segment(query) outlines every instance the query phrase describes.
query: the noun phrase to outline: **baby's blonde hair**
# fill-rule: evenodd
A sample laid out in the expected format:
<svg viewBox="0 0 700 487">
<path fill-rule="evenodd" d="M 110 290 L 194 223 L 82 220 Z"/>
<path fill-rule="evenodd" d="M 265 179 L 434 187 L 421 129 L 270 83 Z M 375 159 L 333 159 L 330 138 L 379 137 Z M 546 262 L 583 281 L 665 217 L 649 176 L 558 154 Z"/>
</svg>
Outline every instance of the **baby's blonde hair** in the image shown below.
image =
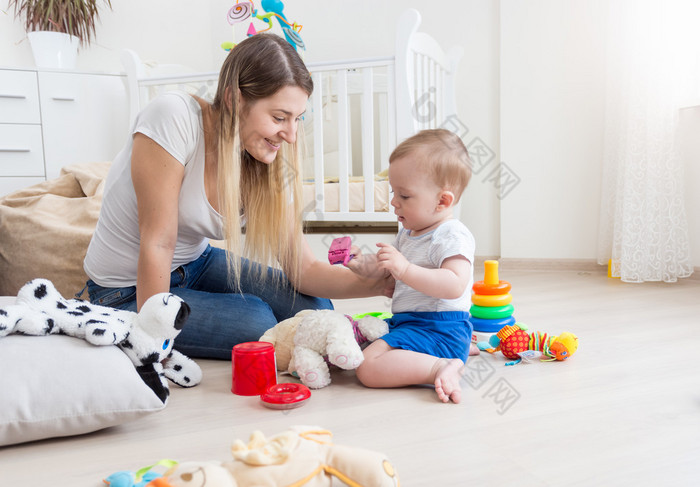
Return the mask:
<svg viewBox="0 0 700 487">
<path fill-rule="evenodd" d="M 459 201 L 471 177 L 471 162 L 467 149 L 461 139 L 455 134 L 445 129 L 428 129 L 419 132 L 400 143 L 391 154 L 389 159 L 390 163 L 410 154 L 419 153 L 417 160 L 423 169 L 441 189 L 451 191 L 455 196 L 455 204 Z"/>
</svg>

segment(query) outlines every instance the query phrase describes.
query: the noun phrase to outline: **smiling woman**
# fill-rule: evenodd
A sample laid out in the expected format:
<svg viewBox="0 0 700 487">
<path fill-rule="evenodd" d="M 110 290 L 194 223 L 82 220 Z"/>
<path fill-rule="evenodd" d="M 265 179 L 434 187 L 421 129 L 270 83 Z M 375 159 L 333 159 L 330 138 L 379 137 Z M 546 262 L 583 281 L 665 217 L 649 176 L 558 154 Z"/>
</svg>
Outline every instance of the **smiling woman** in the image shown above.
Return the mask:
<svg viewBox="0 0 700 487">
<path fill-rule="evenodd" d="M 287 86 L 282 88 L 272 96 L 261 100 L 246 103 L 245 99 L 242 100 L 242 125 L 240 138 L 247 152 L 260 162 L 270 164 L 275 160 L 283 142 L 294 144 L 297 139 L 297 132 L 300 119 L 306 108 L 308 94 L 301 88 L 294 86 Z"/>
<path fill-rule="evenodd" d="M 183 298 L 193 309 L 187 325 L 176 341 L 175 348 L 192 356 L 230 359 L 233 344 L 257 340 L 266 330 L 300 310 L 332 308 L 329 300 L 320 298 L 369 296 L 383 292 L 384 282 L 366 278 L 316 260 L 303 238 L 300 153 L 297 143 L 300 117 L 313 90 L 311 75 L 296 52 L 283 38 L 263 33 L 249 38 L 234 47 L 222 66 L 215 98 L 210 103 L 181 91 L 163 93 L 146 106 L 135 119 L 130 140 L 113 163 L 107 179 L 101 214 L 84 262 L 90 301 L 135 311 L 153 294 L 168 291 Z M 209 239 L 225 240 L 226 249 L 210 247 Z M 245 247 L 241 242 L 241 224 L 246 226 Z"/>
</svg>

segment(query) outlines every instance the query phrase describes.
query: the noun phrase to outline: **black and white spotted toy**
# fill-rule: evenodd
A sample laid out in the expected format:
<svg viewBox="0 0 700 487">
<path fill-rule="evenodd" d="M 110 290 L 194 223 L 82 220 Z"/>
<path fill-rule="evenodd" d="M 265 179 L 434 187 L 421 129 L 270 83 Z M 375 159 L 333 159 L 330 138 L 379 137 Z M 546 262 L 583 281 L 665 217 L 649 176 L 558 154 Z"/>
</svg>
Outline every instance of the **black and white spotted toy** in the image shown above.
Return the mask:
<svg viewBox="0 0 700 487">
<path fill-rule="evenodd" d="M 34 279 L 23 286 L 18 293 L 15 304 L 0 308 L 0 338 L 12 333 L 37 336 L 56 334 L 62 334 L 84 339 L 94 345 L 118 345 L 131 360 L 139 374 L 164 403 L 167 399 L 169 390 L 166 378 L 183 387 L 193 387 L 201 381 L 201 370 L 196 363 L 173 348 L 174 339 L 181 331 L 190 313 L 190 308 L 181 298 L 169 293 L 156 294 L 147 300 L 138 313 L 93 304 L 77 299 L 64 299 L 56 289 L 52 282 L 46 279 Z"/>
</svg>

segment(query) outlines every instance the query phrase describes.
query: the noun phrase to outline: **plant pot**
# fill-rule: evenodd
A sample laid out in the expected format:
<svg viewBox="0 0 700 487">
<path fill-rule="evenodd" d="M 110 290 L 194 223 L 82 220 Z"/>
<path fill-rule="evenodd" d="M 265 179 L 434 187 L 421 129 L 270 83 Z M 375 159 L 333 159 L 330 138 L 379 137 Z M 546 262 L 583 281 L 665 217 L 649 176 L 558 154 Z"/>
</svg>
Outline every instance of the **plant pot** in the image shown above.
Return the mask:
<svg viewBox="0 0 700 487">
<path fill-rule="evenodd" d="M 35 31 L 27 33 L 34 57 L 36 66 L 40 68 L 65 69 L 74 69 L 76 65 L 77 54 L 79 43 L 79 38 L 65 33 L 49 31 Z"/>
</svg>

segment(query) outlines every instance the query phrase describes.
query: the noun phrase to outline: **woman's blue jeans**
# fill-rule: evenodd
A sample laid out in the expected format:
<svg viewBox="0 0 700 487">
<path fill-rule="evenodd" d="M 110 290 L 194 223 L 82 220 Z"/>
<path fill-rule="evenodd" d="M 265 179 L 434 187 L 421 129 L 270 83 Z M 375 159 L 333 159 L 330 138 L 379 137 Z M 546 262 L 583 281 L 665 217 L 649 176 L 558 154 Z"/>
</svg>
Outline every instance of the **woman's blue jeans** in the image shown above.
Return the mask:
<svg viewBox="0 0 700 487">
<path fill-rule="evenodd" d="M 174 348 L 191 357 L 230 359 L 233 346 L 239 343 L 259 340 L 266 330 L 304 309 L 333 309 L 330 300 L 303 295 L 295 291 L 285 276 L 279 271 L 268 268 L 266 279 L 261 281 L 258 277 L 259 265 L 242 258 L 240 281 L 240 291 L 229 284 L 225 250 L 209 246 L 198 259 L 186 265 L 180 266 L 171 273 L 170 292 L 184 299 L 191 309 L 191 313 L 183 329 L 176 339 Z M 128 310 L 136 311 L 136 287 L 104 288 L 89 280 L 87 284 L 90 301 L 95 304 Z"/>
</svg>

